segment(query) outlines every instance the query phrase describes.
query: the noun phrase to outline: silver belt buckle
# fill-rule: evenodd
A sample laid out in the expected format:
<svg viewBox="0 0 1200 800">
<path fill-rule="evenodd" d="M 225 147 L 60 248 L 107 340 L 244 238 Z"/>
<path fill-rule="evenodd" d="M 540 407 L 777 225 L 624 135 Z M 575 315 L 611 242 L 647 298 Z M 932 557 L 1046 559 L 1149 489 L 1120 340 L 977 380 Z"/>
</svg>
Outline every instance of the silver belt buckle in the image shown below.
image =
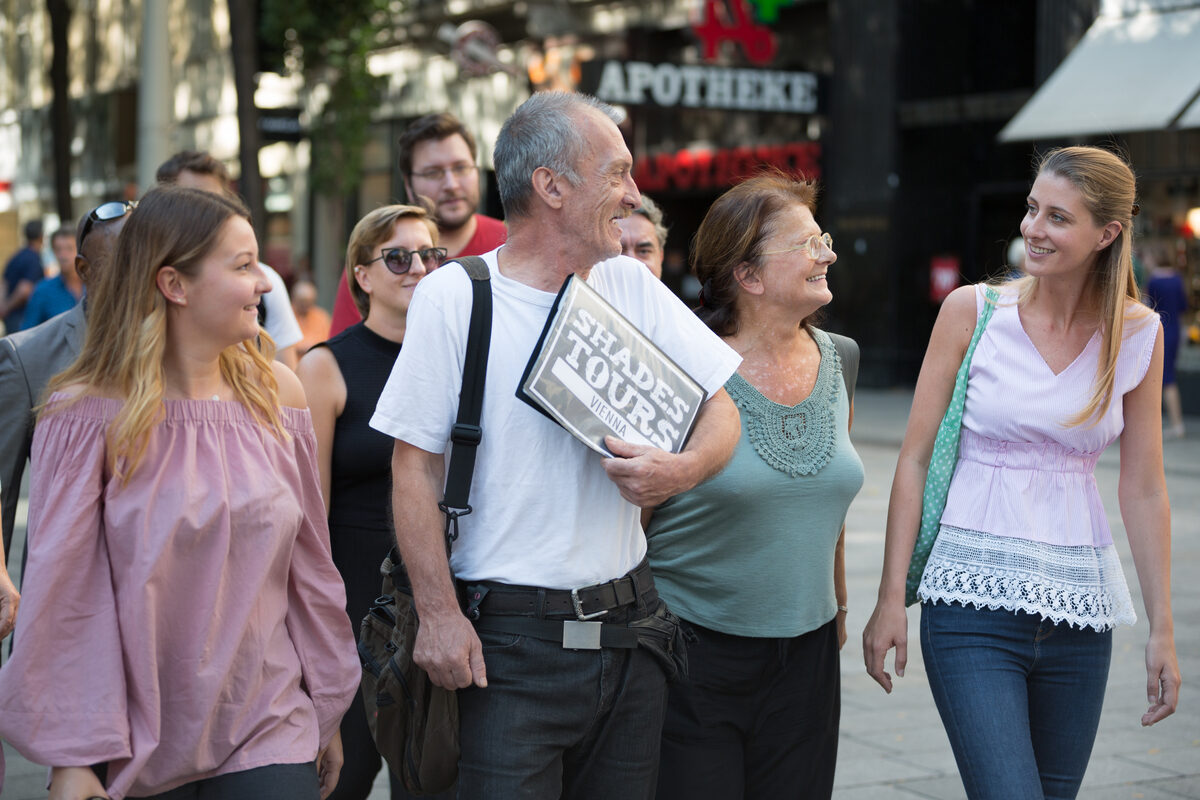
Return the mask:
<svg viewBox="0 0 1200 800">
<path fill-rule="evenodd" d="M 601 637 L 602 623 L 591 621 L 563 620 L 563 630 L 562 645 L 564 649 L 587 650 L 601 650 Z"/>
<path fill-rule="evenodd" d="M 578 590 L 572 588 L 571 593 L 573 609 L 577 620 L 565 620 L 563 624 L 563 649 L 577 649 L 596 650 L 601 649 L 600 641 L 601 637 L 602 623 L 594 620 L 607 614 L 609 610 L 603 610 L 589 614 L 584 613 L 581 600 L 578 595 Z"/>
<path fill-rule="evenodd" d="M 595 619 L 608 614 L 608 609 L 589 614 L 585 614 L 582 607 L 582 603 L 578 595 L 578 589 L 572 589 L 570 593 L 571 595 L 574 612 L 578 621 L 586 621 Z"/>
</svg>

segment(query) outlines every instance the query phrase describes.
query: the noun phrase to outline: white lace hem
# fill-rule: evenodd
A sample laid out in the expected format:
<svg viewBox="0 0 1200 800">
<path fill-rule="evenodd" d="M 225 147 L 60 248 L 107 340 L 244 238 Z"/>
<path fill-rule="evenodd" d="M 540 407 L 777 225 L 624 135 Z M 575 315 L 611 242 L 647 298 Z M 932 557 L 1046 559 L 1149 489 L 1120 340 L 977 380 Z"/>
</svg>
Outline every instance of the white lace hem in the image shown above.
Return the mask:
<svg viewBox="0 0 1200 800">
<path fill-rule="evenodd" d="M 1022 611 L 1083 628 L 1088 627 L 1101 631 L 1137 621 L 1118 555 L 1114 547 L 1064 546 L 942 526 L 926 565 L 918 591 L 921 600 L 952 602 L 983 608 Z"/>
</svg>

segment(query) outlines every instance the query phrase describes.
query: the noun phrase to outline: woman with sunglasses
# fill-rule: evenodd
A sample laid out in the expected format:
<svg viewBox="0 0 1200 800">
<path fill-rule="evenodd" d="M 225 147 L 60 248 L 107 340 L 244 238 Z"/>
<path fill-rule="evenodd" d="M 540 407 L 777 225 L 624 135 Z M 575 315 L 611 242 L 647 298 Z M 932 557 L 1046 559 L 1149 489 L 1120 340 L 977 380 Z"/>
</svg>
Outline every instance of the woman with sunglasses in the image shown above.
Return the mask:
<svg viewBox="0 0 1200 800">
<path fill-rule="evenodd" d="M 27 565 L 14 657 L 0 672 L 0 735 L 34 762 L 51 766 L 50 800 L 135 797 L 174 800 L 205 797 L 315 800 L 333 789 L 341 762 L 338 725 L 362 676 L 342 607 L 343 587 L 331 559 L 316 467 L 316 443 L 302 388 L 291 371 L 270 361 L 271 339 L 260 352 L 257 302 L 270 286 L 257 264 L 258 247 L 246 210 L 237 201 L 187 188 L 151 190 L 129 216 L 110 262 L 89 287 L 88 331 L 79 358 L 53 381 L 34 434 Z"/>
<path fill-rule="evenodd" d="M 657 798 L 829 798 L 832 792 L 840 716 L 839 650 L 845 640 L 846 592 L 843 557 L 843 523 L 849 504 L 863 483 L 863 466 L 848 437 L 852 406 L 844 381 L 838 347 L 857 355 L 857 345 L 844 337 L 839 343 L 813 325 L 815 313 L 833 299 L 826 277 L 836 258 L 831 239 L 814 220 L 816 185 L 769 171 L 730 189 L 711 206 L 696 235 L 692 265 L 702 285 L 699 316 L 744 358 L 736 374 L 724 384 L 741 413 L 742 435 L 729 464 L 718 476 L 654 508 L 647 527 L 648 554 L 658 591 L 689 631 L 688 676 L 671 685 L 663 733 Z"/>
<path fill-rule="evenodd" d="M 446 250 L 436 247 L 438 229 L 424 208 L 408 205 L 389 205 L 368 213 L 353 229 L 347 249 L 346 275 L 353 299 L 363 319 L 305 354 L 297 370 L 307 394 L 317 436 L 321 487 L 328 511 L 334 561 L 344 580 L 347 594 L 346 610 L 356 629 L 380 590 L 379 565 L 395 541 L 390 519 L 392 439 L 367 425 L 401 347 L 405 335 L 407 311 L 417 282 L 441 263 Z M 334 800 L 364 800 L 382 763 L 370 735 L 361 700 L 357 698 L 341 726 L 346 761 Z M 391 775 L 392 798 L 408 798 L 401 783 Z"/>
</svg>

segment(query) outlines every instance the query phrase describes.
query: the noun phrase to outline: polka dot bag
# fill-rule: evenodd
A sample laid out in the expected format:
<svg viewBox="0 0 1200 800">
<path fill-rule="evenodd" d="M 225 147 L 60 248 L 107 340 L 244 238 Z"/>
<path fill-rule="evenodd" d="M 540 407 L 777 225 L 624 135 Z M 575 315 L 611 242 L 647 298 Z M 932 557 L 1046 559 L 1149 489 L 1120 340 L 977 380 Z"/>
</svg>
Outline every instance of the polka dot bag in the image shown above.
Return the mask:
<svg viewBox="0 0 1200 800">
<path fill-rule="evenodd" d="M 951 400 L 939 426 L 930 460 L 924 489 L 921 522 L 907 574 L 905 604 L 912 605 L 918 601 L 917 591 L 929 556 L 939 529 L 957 459 L 961 425 L 967 389 L 969 367 L 977 344 L 989 321 L 999 296 L 993 288 L 986 287 L 984 291 L 987 299 L 957 373 Z"/>
</svg>

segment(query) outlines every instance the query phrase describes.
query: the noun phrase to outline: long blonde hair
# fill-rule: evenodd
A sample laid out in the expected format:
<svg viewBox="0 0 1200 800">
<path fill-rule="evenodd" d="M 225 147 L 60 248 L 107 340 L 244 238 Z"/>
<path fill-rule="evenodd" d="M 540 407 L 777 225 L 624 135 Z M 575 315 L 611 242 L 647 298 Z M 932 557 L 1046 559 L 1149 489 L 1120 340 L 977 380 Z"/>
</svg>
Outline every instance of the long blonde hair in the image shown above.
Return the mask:
<svg viewBox="0 0 1200 800">
<path fill-rule="evenodd" d="M 1105 225 L 1113 221 L 1120 223 L 1121 229 L 1114 240 L 1096 255 L 1087 289 L 1098 304 L 1102 330 L 1102 340 L 1098 371 L 1088 403 L 1066 422 L 1068 426 L 1097 423 L 1106 412 L 1112 399 L 1116 368 L 1127 318 L 1146 317 L 1152 312 L 1141 303 L 1132 265 L 1133 218 L 1136 193 L 1136 179 L 1130 167 L 1119 155 L 1097 147 L 1075 146 L 1050 150 L 1039 159 L 1036 174 L 1050 173 L 1065 179 L 1075 187 L 1096 224 Z M 1034 276 L 1025 276 L 1015 281 L 1019 291 L 1019 303 L 1024 304 L 1036 290 L 1038 279 Z"/>
<path fill-rule="evenodd" d="M 245 207 L 232 198 L 192 189 L 165 187 L 149 191 L 131 214 L 105 267 L 89 288 L 86 337 L 79 357 L 65 371 L 51 379 L 48 392 L 68 386 L 82 386 L 75 399 L 91 394 L 118 397 L 124 404 L 107 431 L 108 467 L 113 475 L 126 483 L 145 454 L 151 429 L 164 417 L 164 366 L 167 326 L 166 301 L 155 283 L 159 270 L 168 264 L 189 277 L 197 276 L 203 261 L 216 245 L 226 222 L 235 216 L 250 220 Z M 270 361 L 274 353 L 274 342 L 260 329 L 261 344 L 252 339 L 226 348 L 219 355 L 220 373 L 233 389 L 236 399 L 281 439 L 288 438 L 280 420 L 278 386 Z M 43 405 L 38 412 L 51 414 L 74 403 L 74 399 Z"/>
</svg>

